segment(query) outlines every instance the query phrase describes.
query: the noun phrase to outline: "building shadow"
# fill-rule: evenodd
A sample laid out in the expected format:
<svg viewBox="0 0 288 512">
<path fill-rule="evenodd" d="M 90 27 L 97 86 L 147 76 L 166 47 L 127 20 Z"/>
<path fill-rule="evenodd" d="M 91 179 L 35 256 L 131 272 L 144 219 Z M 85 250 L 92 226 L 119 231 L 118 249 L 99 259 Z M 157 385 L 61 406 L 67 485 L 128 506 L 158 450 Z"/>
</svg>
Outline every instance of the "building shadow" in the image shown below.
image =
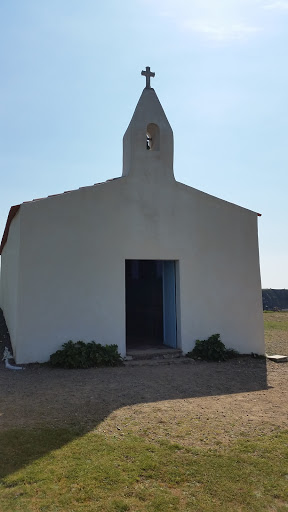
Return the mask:
<svg viewBox="0 0 288 512">
<path fill-rule="evenodd" d="M 146 404 L 170 400 L 197 399 L 201 398 L 242 393 L 250 393 L 268 389 L 266 363 L 265 359 L 254 359 L 249 357 L 236 359 L 222 363 L 208 363 L 199 361 L 189 364 L 150 365 L 109 368 L 96 368 L 85 370 L 69 370 L 55 369 L 38 365 L 28 365 L 24 371 L 13 371 L 5 369 L 2 363 L 0 370 L 1 401 L 0 410 L 0 477 L 3 478 L 35 460 L 94 429 L 113 412 L 124 407 L 139 404 Z M 199 407 L 198 399 L 194 406 Z"/>
</svg>

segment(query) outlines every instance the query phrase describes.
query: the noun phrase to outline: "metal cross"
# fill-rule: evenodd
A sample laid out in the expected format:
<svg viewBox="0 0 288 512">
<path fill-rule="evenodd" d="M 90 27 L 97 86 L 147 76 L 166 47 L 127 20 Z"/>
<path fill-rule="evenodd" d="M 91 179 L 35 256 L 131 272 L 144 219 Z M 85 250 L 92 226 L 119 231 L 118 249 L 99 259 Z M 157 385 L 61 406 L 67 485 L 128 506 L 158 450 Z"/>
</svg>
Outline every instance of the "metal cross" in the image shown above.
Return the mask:
<svg viewBox="0 0 288 512">
<path fill-rule="evenodd" d="M 150 77 L 154 77 L 155 76 L 155 72 L 150 72 L 150 67 L 147 66 L 146 69 L 146 71 L 143 70 L 141 71 L 141 75 L 146 77 L 146 88 L 151 88 L 150 85 Z"/>
</svg>

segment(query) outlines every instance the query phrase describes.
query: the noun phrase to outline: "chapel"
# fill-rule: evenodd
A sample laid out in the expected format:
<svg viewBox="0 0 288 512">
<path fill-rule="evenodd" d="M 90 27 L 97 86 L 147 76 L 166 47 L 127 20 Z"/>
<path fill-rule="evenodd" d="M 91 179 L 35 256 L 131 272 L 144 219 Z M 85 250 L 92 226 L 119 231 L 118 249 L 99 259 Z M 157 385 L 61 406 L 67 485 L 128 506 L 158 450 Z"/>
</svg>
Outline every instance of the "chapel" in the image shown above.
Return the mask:
<svg viewBox="0 0 288 512">
<path fill-rule="evenodd" d="M 142 73 L 146 83 L 123 139 L 123 175 L 106 182 L 11 206 L 1 244 L 0 304 L 8 327 L 16 363 L 44 362 L 68 340 L 116 344 L 122 356 L 144 348 L 168 347 L 186 353 L 192 349 L 197 339 L 204 339 L 218 332 L 224 344 L 241 352 L 265 354 L 257 227 L 258 213 L 202 192 L 175 180 L 173 168 L 173 132 L 151 82 L 154 75 L 148 66 Z M 187 170 L 192 165 L 187 153 Z"/>
</svg>

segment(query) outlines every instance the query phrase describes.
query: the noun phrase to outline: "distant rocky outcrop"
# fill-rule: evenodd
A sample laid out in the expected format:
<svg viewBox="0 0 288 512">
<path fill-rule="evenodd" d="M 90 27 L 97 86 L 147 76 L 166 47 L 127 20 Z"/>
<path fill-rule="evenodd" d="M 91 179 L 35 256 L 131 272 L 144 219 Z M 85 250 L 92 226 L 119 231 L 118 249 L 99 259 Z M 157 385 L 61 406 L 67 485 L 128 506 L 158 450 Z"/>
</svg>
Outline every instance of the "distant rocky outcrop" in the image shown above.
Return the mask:
<svg viewBox="0 0 288 512">
<path fill-rule="evenodd" d="M 288 290 L 286 289 L 263 289 L 262 294 L 263 310 L 279 310 L 288 309 Z"/>
</svg>

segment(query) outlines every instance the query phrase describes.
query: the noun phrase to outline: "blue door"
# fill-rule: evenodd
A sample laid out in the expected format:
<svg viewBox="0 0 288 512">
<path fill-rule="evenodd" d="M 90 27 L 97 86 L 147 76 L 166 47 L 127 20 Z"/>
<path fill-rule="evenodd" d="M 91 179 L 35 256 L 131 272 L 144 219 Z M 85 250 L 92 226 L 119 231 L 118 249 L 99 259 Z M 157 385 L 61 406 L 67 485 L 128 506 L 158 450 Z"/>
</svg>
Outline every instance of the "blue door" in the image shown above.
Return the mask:
<svg viewBox="0 0 288 512">
<path fill-rule="evenodd" d="M 164 259 L 163 264 L 163 330 L 164 344 L 172 348 L 177 348 L 177 338 L 176 315 L 176 290 L 175 267 L 175 262 L 169 260 L 165 261 Z"/>
</svg>

